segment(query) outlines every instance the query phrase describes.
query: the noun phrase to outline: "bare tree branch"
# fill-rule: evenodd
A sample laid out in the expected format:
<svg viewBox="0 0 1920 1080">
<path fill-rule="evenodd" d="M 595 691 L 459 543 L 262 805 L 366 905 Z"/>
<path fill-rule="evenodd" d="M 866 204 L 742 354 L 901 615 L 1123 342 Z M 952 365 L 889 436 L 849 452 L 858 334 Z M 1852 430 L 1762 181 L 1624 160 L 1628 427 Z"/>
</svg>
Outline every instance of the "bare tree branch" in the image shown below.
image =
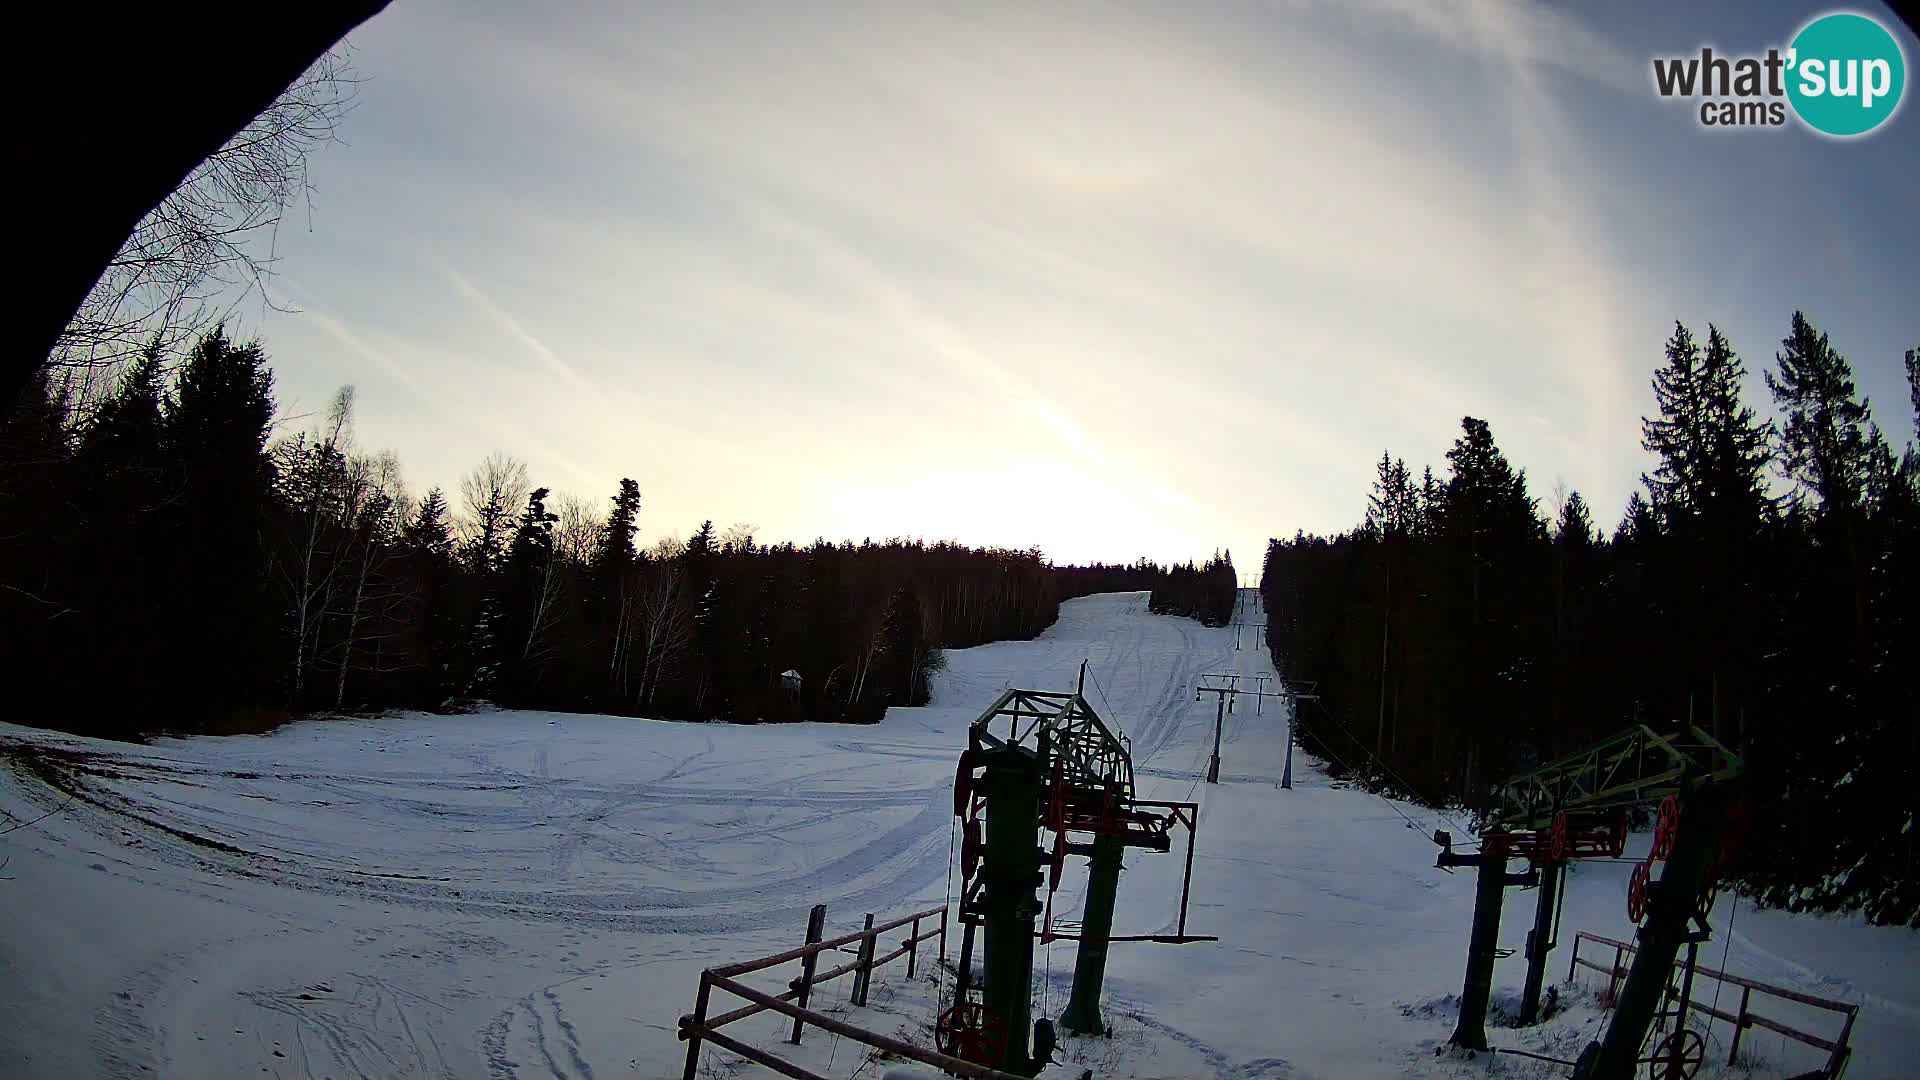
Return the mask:
<svg viewBox="0 0 1920 1080">
<path fill-rule="evenodd" d="M 319 148 L 338 139 L 338 127 L 353 108 L 359 82 L 352 69 L 348 46 L 328 52 L 261 114 L 187 176 L 180 186 L 139 223 L 62 332 L 48 360 L 55 365 L 89 370 L 112 369 L 156 342 L 167 351 L 231 311 L 248 295 L 257 294 L 269 305 L 279 305 L 261 286 L 273 271 L 273 238 L 289 207 L 312 198 L 307 161 Z M 94 395 L 83 386 L 82 409 Z M 237 291 L 226 305 L 214 301 Z"/>
</svg>

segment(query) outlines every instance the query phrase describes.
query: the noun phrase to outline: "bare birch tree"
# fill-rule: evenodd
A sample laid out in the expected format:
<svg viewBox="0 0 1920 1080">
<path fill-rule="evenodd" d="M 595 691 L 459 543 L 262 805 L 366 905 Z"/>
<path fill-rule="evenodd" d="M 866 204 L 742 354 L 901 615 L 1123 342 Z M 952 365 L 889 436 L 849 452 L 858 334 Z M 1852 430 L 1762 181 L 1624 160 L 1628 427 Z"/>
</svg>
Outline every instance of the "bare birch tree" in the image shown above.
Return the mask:
<svg viewBox="0 0 1920 1080">
<path fill-rule="evenodd" d="M 651 704 L 663 678 L 684 655 L 691 644 L 693 633 L 693 614 L 684 570 L 672 562 L 650 559 L 637 568 L 632 623 L 641 670 L 641 684 L 636 702 L 644 707 Z"/>
<path fill-rule="evenodd" d="M 280 444 L 274 451 L 283 490 L 296 515 L 292 550 L 275 566 L 289 599 L 289 614 L 294 640 L 291 676 L 291 699 L 297 707 L 306 692 L 308 670 L 313 661 L 325 616 L 331 603 L 341 562 L 338 542 L 347 491 L 347 462 L 351 448 L 354 387 L 344 386 L 336 393 L 322 427 L 310 436 L 304 433 Z"/>
<path fill-rule="evenodd" d="M 549 548 L 542 563 L 527 635 L 521 650 L 522 663 L 529 668 L 536 668 L 550 658 L 552 652 L 550 637 L 552 630 L 558 625 L 563 609 L 561 602 L 564 596 L 566 562 L 556 546 Z"/>
<path fill-rule="evenodd" d="M 883 613 L 873 621 L 871 633 L 867 634 L 854 663 L 848 705 L 856 704 L 862 699 L 868 678 L 876 662 L 886 654 L 888 645 L 886 620 Z"/>
<path fill-rule="evenodd" d="M 349 530 L 341 606 L 336 613 L 344 624 L 338 648 L 334 708 L 344 708 L 348 676 L 357 650 L 365 643 L 362 629 L 370 623 L 369 614 L 385 614 L 384 605 L 398 598 L 399 592 L 385 579 L 386 564 L 396 556 L 395 542 L 406 517 L 406 500 L 397 457 L 390 450 L 374 457 L 357 457 L 349 463 L 344 523 Z"/>
<path fill-rule="evenodd" d="M 353 107 L 357 84 L 347 47 L 327 52 L 268 108 L 195 169 L 177 189 L 139 223 L 62 332 L 48 360 L 56 365 L 103 373 L 156 342 L 163 352 L 214 323 L 256 290 L 267 303 L 277 303 L 262 287 L 272 272 L 276 233 L 287 212 L 310 197 L 309 157 L 337 137 L 338 126 Z"/>
</svg>

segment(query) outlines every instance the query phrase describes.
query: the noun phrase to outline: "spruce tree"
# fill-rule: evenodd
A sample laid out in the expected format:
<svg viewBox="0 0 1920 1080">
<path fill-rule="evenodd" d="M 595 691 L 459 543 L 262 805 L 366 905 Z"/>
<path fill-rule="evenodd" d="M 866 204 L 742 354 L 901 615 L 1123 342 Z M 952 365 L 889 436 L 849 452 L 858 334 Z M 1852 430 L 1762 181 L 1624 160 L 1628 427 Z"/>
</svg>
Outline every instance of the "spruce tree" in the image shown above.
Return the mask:
<svg viewBox="0 0 1920 1080">
<path fill-rule="evenodd" d="M 1584 499 L 1578 491 L 1570 493 L 1562 505 L 1557 518 L 1554 535 L 1556 543 L 1582 548 L 1590 546 L 1594 536 L 1591 514 Z"/>
<path fill-rule="evenodd" d="M 601 534 L 601 545 L 594 561 L 596 577 L 610 581 L 635 560 L 634 539 L 637 531 L 640 495 L 637 483 L 629 478 L 623 478 L 613 499 L 613 509 Z"/>
<path fill-rule="evenodd" d="M 146 531 L 157 560 L 175 568 L 163 585 L 168 593 L 164 605 L 179 621 L 154 648 L 171 654 L 161 666 L 178 682 L 178 700 L 191 723 L 206 722 L 209 709 L 254 706 L 270 696 L 268 679 L 280 616 L 267 592 L 264 535 L 274 499 L 273 468 L 265 450 L 273 415 L 272 374 L 258 343 L 237 344 L 219 326 L 197 341 L 178 373 L 173 398 L 165 408 L 162 441 L 177 495 Z"/>
<path fill-rule="evenodd" d="M 418 503 L 410 519 L 403 525 L 398 541 L 411 566 L 418 634 L 418 662 L 424 676 L 411 703 L 437 707 L 459 690 L 457 671 L 460 664 L 459 576 L 448 502 L 443 490 L 436 486 Z"/>
<path fill-rule="evenodd" d="M 1711 324 L 1701 372 L 1704 433 L 1707 439 L 1703 458 L 1705 503 L 1700 507 L 1725 541 L 1756 536 L 1773 506 L 1765 490 L 1764 476 L 1771 459 L 1773 430 L 1744 400 L 1745 366 L 1726 338 Z"/>
<path fill-rule="evenodd" d="M 70 502 L 77 482 L 86 482 L 68 459 L 66 402 L 44 368 L 30 376 L 14 397 L 0 390 L 0 642 L 0 674 L 6 675 L 7 720 L 20 723 L 70 724 L 77 713 L 87 716 L 87 722 L 73 726 L 90 734 L 126 734 L 127 713 L 115 711 L 120 669 L 116 662 L 114 679 L 102 679 L 97 665 L 102 643 L 90 632 L 96 616 L 112 627 L 118 624 L 111 589 L 117 575 L 101 572 L 100 566 L 111 568 L 112 544 L 84 524 Z"/>
<path fill-rule="evenodd" d="M 553 530 L 559 516 L 545 508 L 550 489 L 542 487 L 531 492 L 516 524 L 501 574 L 498 609 L 493 631 L 495 695 L 504 703 L 524 705 L 550 655 L 552 633 L 557 619 L 562 560 L 556 557 Z"/>
<path fill-rule="evenodd" d="M 1643 418 L 1643 445 L 1659 457 L 1654 472 L 1643 477 L 1672 546 L 1659 574 L 1670 587 L 1681 638 L 1694 640 L 1702 652 L 1700 695 L 1718 702 L 1722 679 L 1739 679 L 1756 664 L 1764 628 L 1764 600 L 1753 589 L 1761 574 L 1760 538 L 1770 523 L 1771 503 L 1763 488 L 1772 431 L 1741 398 L 1744 367 L 1724 337 L 1711 326 L 1704 354 L 1684 325 L 1678 324 L 1666 347 L 1666 364 L 1655 372 L 1654 387 L 1660 418 Z"/>
<path fill-rule="evenodd" d="M 704 521 L 688 540 L 685 551 L 687 558 L 695 560 L 704 559 L 716 552 L 715 533 L 713 522 L 709 519 Z"/>
<path fill-rule="evenodd" d="M 1369 496 L 1366 525 L 1376 535 L 1384 539 L 1396 539 L 1406 537 L 1414 532 L 1419 514 L 1419 493 L 1413 488 L 1405 461 L 1392 459 L 1385 451 L 1376 466 L 1376 480 Z"/>
<path fill-rule="evenodd" d="M 1630 494 L 1627 506 L 1612 538 L 1614 545 L 1637 546 L 1651 542 L 1658 535 L 1659 525 L 1652 506 L 1638 490 Z"/>
<path fill-rule="evenodd" d="M 83 530 L 72 545 L 85 564 L 112 568 L 118 572 L 86 575 L 75 582 L 76 590 L 86 592 L 87 632 L 101 647 L 123 656 L 117 688 L 131 700 L 148 693 L 164 676 L 148 643 L 165 630 L 164 604 L 169 595 L 170 568 L 157 560 L 166 556 L 161 544 L 142 542 L 152 525 L 171 516 L 168 505 L 178 490 L 179 474 L 169 474 L 163 431 L 164 392 L 160 354 L 151 347 L 131 364 L 116 387 L 79 434 L 71 495 Z"/>
<path fill-rule="evenodd" d="M 130 365 L 113 392 L 102 404 L 84 430 L 80 442 L 80 455 L 87 460 L 86 471 L 95 476 L 120 476 L 133 471 L 150 477 L 162 465 L 162 420 L 164 396 L 162 358 L 156 347 L 147 349 Z"/>
<path fill-rule="evenodd" d="M 449 507 L 443 490 L 436 485 L 418 504 L 412 517 L 403 530 L 401 541 L 409 549 L 424 556 L 450 560 L 454 551 L 454 543 L 449 520 Z"/>
<path fill-rule="evenodd" d="M 1523 717 L 1527 673 L 1533 668 L 1538 636 L 1525 615 L 1531 587 L 1532 544 L 1544 539 L 1545 529 L 1527 492 L 1524 470 L 1515 470 L 1497 445 L 1487 421 L 1469 416 L 1462 419 L 1462 433 L 1447 453 L 1451 474 L 1445 486 L 1441 517 L 1442 533 L 1452 571 L 1448 576 L 1450 600 L 1463 633 L 1462 688 L 1447 695 L 1458 728 L 1467 738 L 1469 760 L 1460 777 L 1462 795 L 1476 795 L 1488 776 L 1498 776 L 1521 748 L 1512 737 L 1493 737 Z"/>
<path fill-rule="evenodd" d="M 1642 419 L 1642 447 L 1659 457 L 1654 472 L 1642 476 L 1656 511 L 1664 516 L 1696 510 L 1704 503 L 1705 411 L 1700 371 L 1701 359 L 1699 348 L 1688 328 L 1676 321 L 1674 332 L 1665 345 L 1666 364 L 1655 371 L 1653 386 L 1660 417 Z"/>
<path fill-rule="evenodd" d="M 1431 465 L 1423 468 L 1420 486 L 1415 494 L 1416 511 L 1415 516 L 1415 533 L 1423 539 L 1431 538 L 1436 532 L 1443 494 L 1442 487 L 1434 476 Z"/>
<path fill-rule="evenodd" d="M 1904 363 L 1909 389 L 1916 439 L 1920 441 L 1920 348 L 1908 349 L 1904 355 Z"/>
<path fill-rule="evenodd" d="M 1765 372 L 1765 381 L 1782 418 L 1781 443 L 1783 473 L 1802 490 L 1818 499 L 1827 514 L 1852 514 L 1860 508 L 1869 478 L 1871 416 L 1868 401 L 1857 397 L 1850 364 L 1831 346 L 1827 334 L 1816 330 L 1798 310 L 1776 356 L 1778 371 Z"/>
<path fill-rule="evenodd" d="M 1596 569 L 1596 540 L 1589 510 L 1582 495 L 1576 490 L 1566 496 L 1556 518 L 1552 539 L 1552 647 L 1548 689 L 1552 718 L 1544 737 L 1543 756 L 1553 757 L 1582 743 L 1597 725 L 1588 714 L 1594 694 L 1579 692 L 1591 668 L 1587 647 L 1589 594 Z"/>
</svg>

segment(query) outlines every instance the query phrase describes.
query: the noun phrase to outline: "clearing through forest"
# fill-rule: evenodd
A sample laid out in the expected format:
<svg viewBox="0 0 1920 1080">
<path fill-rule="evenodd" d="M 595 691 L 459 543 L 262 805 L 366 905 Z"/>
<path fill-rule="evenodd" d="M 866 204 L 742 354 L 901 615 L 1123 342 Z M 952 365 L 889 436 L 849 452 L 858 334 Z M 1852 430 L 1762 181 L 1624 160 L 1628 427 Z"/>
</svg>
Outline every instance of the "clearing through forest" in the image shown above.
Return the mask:
<svg viewBox="0 0 1920 1080">
<path fill-rule="evenodd" d="M 1105 989 L 1112 1039 L 1065 1040 L 1065 1064 L 1042 1076 L 1356 1077 L 1480 1076 L 1488 1065 L 1433 1054 L 1448 1035 L 1464 963 L 1473 878 L 1434 869 L 1433 827 L 1465 833 L 1464 823 L 1334 783 L 1305 755 L 1295 759 L 1296 790 L 1278 789 L 1287 711 L 1244 698 L 1226 722 L 1221 784 L 1199 784 L 1213 736 L 1214 699 L 1194 700 L 1204 672 L 1272 673 L 1266 652 L 1226 630 L 1147 613 L 1144 593 L 1072 600 L 1041 638 L 950 652 L 928 708 L 894 709 L 880 725 L 711 725 L 526 712 L 305 721 L 264 736 L 159 740 L 140 747 L 1 726 L 0 809 L 13 818 L 0 845 L 0 1073 L 14 1077 L 678 1077 L 684 1052 L 674 1033 L 702 968 L 797 945 L 811 904 L 826 902 L 830 933 L 941 902 L 951 891 L 952 776 L 969 724 L 1004 686 L 1070 690 L 1081 659 L 1089 660 L 1089 700 L 1132 742 L 1142 798 L 1201 801 L 1189 931 L 1221 935 L 1219 943 L 1114 945 Z M 1757 910 L 1722 895 L 1705 963 L 1863 1005 L 1853 1080 L 1920 1075 L 1920 935 Z M 909 982 L 898 964 L 878 973 L 870 1008 L 846 1009 L 844 981 L 814 1001 L 868 1028 L 930 1040 L 936 974 Z M 1563 980 L 1574 930 L 1627 938 L 1624 865 L 1577 865 L 1551 975 Z M 1165 932 L 1176 915 L 1181 858 L 1130 852 L 1121 881 L 1115 933 Z M 1586 977 L 1555 1021 L 1527 1032 L 1496 1026 L 1492 1041 L 1570 1057 L 1601 1023 Z M 1058 1015 L 1073 971 L 1072 942 L 1036 945 L 1036 1015 Z M 1701 1075 L 1781 1076 L 1816 1065 L 1818 1054 L 1753 1031 L 1754 1070 Z M 795 1059 L 840 1076 L 862 1068 L 855 1046 L 813 1032 Z M 1086 864 L 1070 860 L 1055 915 L 1077 919 Z M 786 1024 L 771 1013 L 740 1023 L 737 1036 L 772 1045 Z M 1501 945 L 1520 946 L 1530 903 L 1510 898 Z M 1497 970 L 1496 1006 L 1521 980 L 1518 954 Z M 1499 1076 L 1557 1075 L 1542 1064 L 1502 1058 Z M 758 1070 L 712 1050 L 711 1075 Z"/>
</svg>

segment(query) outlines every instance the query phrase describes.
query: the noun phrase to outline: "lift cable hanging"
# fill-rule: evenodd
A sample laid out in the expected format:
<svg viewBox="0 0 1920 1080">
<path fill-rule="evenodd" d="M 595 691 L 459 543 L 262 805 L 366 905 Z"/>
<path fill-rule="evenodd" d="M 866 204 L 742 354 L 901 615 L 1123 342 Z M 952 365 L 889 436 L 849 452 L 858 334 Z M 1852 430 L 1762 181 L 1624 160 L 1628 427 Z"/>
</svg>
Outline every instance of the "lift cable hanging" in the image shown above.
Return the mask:
<svg viewBox="0 0 1920 1080">
<path fill-rule="evenodd" d="M 1369 788 L 1364 788 L 1371 794 L 1404 820 L 1411 829 L 1420 830 L 1424 827 L 1403 811 L 1395 801 L 1380 793 Z M 1359 771 L 1335 752 L 1322 739 L 1320 748 L 1347 772 L 1356 775 L 1360 775 Z M 1338 726 L 1338 722 L 1324 707 L 1317 696 L 1294 695 L 1301 699 L 1313 701 L 1327 717 L 1330 722 Z M 1436 816 L 1459 828 L 1459 824 L 1442 811 L 1435 809 Z M 1400 781 L 1405 789 L 1417 798 L 1421 797 L 1412 787 Z M 1364 744 L 1360 748 L 1365 751 Z M 1389 776 L 1393 775 L 1389 769 Z M 1381 763 L 1384 770 L 1385 765 Z"/>
<path fill-rule="evenodd" d="M 1415 800 L 1430 807 L 1437 817 L 1445 821 L 1464 834 L 1469 830 L 1441 808 L 1435 800 L 1429 800 L 1365 746 L 1364 742 L 1333 716 L 1320 701 L 1317 695 L 1306 699 L 1313 701 L 1330 723 L 1354 740 L 1354 745 Z M 1359 772 L 1336 754 L 1322 741 L 1322 748 L 1346 769 L 1355 774 Z M 1394 805 L 1392 801 L 1377 792 L 1371 793 L 1384 801 L 1412 825 L 1417 825 Z"/>
</svg>

